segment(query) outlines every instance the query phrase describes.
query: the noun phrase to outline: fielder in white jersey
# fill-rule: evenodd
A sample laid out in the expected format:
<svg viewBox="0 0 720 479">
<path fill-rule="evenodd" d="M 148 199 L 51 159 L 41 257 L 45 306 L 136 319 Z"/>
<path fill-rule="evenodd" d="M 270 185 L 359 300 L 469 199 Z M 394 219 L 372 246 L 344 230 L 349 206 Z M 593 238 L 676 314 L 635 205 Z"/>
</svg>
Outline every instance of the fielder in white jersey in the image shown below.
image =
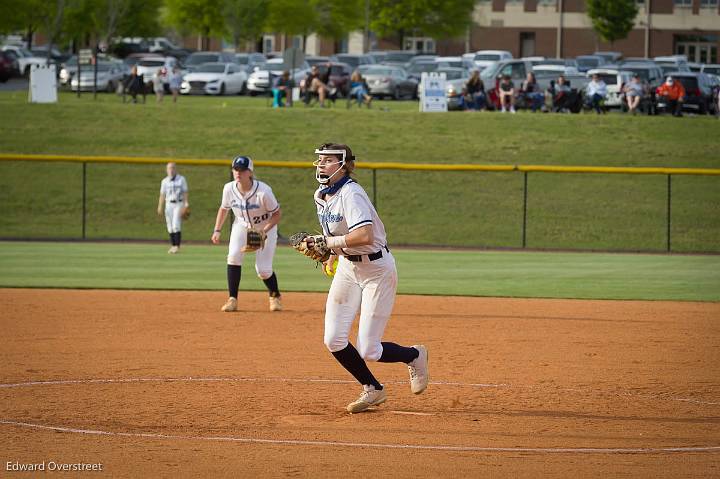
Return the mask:
<svg viewBox="0 0 720 479">
<path fill-rule="evenodd" d="M 232 225 L 227 262 L 227 274 L 229 298 L 220 310 L 227 312 L 237 311 L 237 301 L 242 265 L 245 253 L 241 251 L 246 244 L 248 228 L 263 232 L 266 236 L 264 247 L 256 252 L 255 265 L 256 273 L 264 282 L 269 292 L 270 311 L 278 311 L 282 309 L 277 277 L 273 269 L 273 259 L 277 242 L 277 225 L 281 218 L 280 206 L 270 186 L 254 178 L 253 173 L 254 167 L 251 159 L 246 156 L 237 156 L 232 163 L 233 176 L 234 180 L 224 185 L 220 208 L 217 214 L 214 230 L 211 239 L 214 244 L 219 243 L 222 228 L 229 211 L 233 211 L 235 219 Z"/>
<path fill-rule="evenodd" d="M 182 217 L 184 209 L 189 207 L 189 197 L 187 181 L 183 176 L 178 174 L 175 162 L 171 162 L 166 165 L 167 176 L 161 181 L 157 212 L 159 216 L 165 215 L 166 223 L 170 239 L 171 246 L 167 253 L 174 254 L 178 252 L 181 244 L 181 235 Z"/>
<path fill-rule="evenodd" d="M 324 265 L 331 270 L 338 259 L 338 265 L 333 277 L 326 304 L 324 343 L 341 365 L 356 378 L 363 387 L 363 391 L 358 399 L 347 406 L 348 412 L 357 413 L 386 401 L 386 391 L 369 370 L 365 361 L 398 362 L 407 364 L 410 373 L 411 391 L 416 394 L 422 393 L 428 385 L 428 357 L 426 346 L 405 347 L 389 342 L 383 342 L 382 337 L 393 308 L 397 286 L 397 273 L 394 258 L 387 243 L 384 225 L 363 188 L 350 177 L 355 165 L 355 158 L 347 145 L 327 143 L 317 149 L 316 178 L 320 185 L 314 196 L 318 216 L 327 244 L 334 253 Z M 356 349 L 349 341 L 349 334 L 358 310 L 360 315 Z"/>
</svg>

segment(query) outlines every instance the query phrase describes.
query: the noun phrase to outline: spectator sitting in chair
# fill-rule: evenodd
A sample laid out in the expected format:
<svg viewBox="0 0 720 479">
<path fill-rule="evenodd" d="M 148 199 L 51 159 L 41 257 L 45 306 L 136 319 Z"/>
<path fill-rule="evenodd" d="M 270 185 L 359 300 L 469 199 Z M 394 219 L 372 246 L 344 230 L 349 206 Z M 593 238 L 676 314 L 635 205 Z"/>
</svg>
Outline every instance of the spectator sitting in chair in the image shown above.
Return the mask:
<svg viewBox="0 0 720 479">
<path fill-rule="evenodd" d="M 570 96 L 572 92 L 571 87 L 563 75 L 560 75 L 556 83 L 551 81 L 551 86 L 548 91 L 552 99 L 553 111 L 558 112 L 567 112 L 570 107 Z"/>
<path fill-rule="evenodd" d="M 532 112 L 536 112 L 539 109 L 541 109 L 544 101 L 544 94 L 539 89 L 534 73 L 528 72 L 526 79 L 521 86 L 521 93 L 525 99 L 526 107 L 529 102 Z"/>
<path fill-rule="evenodd" d="M 636 114 L 638 107 L 643 95 L 643 86 L 640 82 L 640 77 L 636 73 L 632 78 L 630 82 L 624 85 L 623 90 L 625 94 L 629 113 Z"/>
<path fill-rule="evenodd" d="M 302 87 L 304 94 L 304 99 L 306 104 L 309 104 L 313 96 L 317 95 L 321 107 L 325 107 L 325 100 L 328 96 L 328 95 L 333 93 L 325 81 L 321 77 L 319 69 L 317 65 L 313 65 L 310 72 L 304 80 Z"/>
<path fill-rule="evenodd" d="M 672 112 L 673 116 L 680 117 L 682 116 L 682 105 L 684 101 L 686 93 L 684 88 L 678 80 L 677 82 L 671 77 L 667 77 L 666 81 L 661 86 L 657 88 L 656 93 L 660 98 L 666 102 L 668 110 Z"/>
<path fill-rule="evenodd" d="M 514 101 L 515 90 L 514 85 L 509 75 L 504 75 L 499 85 L 499 98 L 502 112 L 507 112 L 506 104 L 509 104 L 510 110 L 511 113 L 515 113 Z"/>
<path fill-rule="evenodd" d="M 594 108 L 597 113 L 600 114 L 605 113 L 602 105 L 607 95 L 607 86 L 597 74 L 593 74 L 591 83 L 590 81 L 586 88 L 586 101 L 589 107 Z"/>
<path fill-rule="evenodd" d="M 272 106 L 273 108 L 284 107 L 285 105 L 282 100 L 285 98 L 288 106 L 292 105 L 292 82 L 289 71 L 285 70 L 281 75 L 273 80 L 272 95 L 273 93 L 273 101 Z"/>
<path fill-rule="evenodd" d="M 370 107 L 372 100 L 372 96 L 369 94 L 367 85 L 365 80 L 360 73 L 359 70 L 355 70 L 352 74 L 350 80 L 350 98 L 355 97 L 358 104 L 362 104 L 363 103 Z"/>
<path fill-rule="evenodd" d="M 461 97 L 462 106 L 466 109 L 471 110 L 480 110 L 486 108 L 487 98 L 483 82 L 479 74 L 479 70 L 473 70 L 472 74 L 466 83 L 464 89 L 463 94 Z"/>
</svg>

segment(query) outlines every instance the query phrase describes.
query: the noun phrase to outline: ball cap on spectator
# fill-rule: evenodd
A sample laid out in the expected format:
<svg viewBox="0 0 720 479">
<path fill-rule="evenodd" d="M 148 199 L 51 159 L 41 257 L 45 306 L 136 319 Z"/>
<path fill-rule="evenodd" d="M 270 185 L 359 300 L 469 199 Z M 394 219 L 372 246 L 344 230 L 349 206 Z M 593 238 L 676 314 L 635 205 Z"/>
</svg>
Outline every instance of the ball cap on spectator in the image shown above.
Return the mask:
<svg viewBox="0 0 720 479">
<path fill-rule="evenodd" d="M 666 79 L 666 83 L 668 84 L 672 84 L 673 82 L 673 78 L 670 76 L 669 75 Z"/>
<path fill-rule="evenodd" d="M 232 169 L 238 170 L 240 171 L 249 170 L 253 171 L 254 169 L 253 163 L 249 156 L 238 156 L 233 159 L 232 164 Z"/>
</svg>

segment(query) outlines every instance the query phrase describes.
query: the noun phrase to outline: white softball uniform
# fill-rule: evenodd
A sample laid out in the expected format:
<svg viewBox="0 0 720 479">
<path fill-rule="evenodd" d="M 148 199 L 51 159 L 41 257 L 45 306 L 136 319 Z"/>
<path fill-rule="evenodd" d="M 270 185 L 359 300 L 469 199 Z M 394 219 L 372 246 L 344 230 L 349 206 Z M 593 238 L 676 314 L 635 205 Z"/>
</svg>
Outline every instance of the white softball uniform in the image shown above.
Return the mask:
<svg viewBox="0 0 720 479">
<path fill-rule="evenodd" d="M 248 193 L 242 194 L 235 180 L 224 185 L 221 207 L 225 209 L 232 209 L 235 216 L 229 243 L 228 264 L 242 266 L 244 253 L 240 251 L 246 243 L 248 228 L 262 230 L 274 213 L 279 210 L 280 206 L 272 191 L 271 187 L 261 181 L 253 180 L 253 185 Z M 277 225 L 268 231 L 264 247 L 256 252 L 255 268 L 258 275 L 261 279 L 268 279 L 273 274 L 273 259 L 277 241 Z"/>
<path fill-rule="evenodd" d="M 322 199 L 320 193 L 322 187 L 315 192 L 315 201 L 320 222 L 325 236 L 339 236 L 347 234 L 363 226 L 372 225 L 375 241 L 370 245 L 342 249 L 337 251 L 341 256 L 329 292 L 326 304 L 324 343 L 331 352 L 340 351 L 348 345 L 350 331 L 359 308 L 360 313 L 357 348 L 363 359 L 376 362 L 382 355 L 381 339 L 393 309 L 397 285 L 397 273 L 394 259 L 387 246 L 385 228 L 376 211 L 363 188 L 351 179 L 334 195 L 327 201 Z"/>
<path fill-rule="evenodd" d="M 161 181 L 160 192 L 165 197 L 165 215 L 168 233 L 177 233 L 181 231 L 182 217 L 182 210 L 185 195 L 188 191 L 188 187 L 186 179 L 181 175 L 176 175 L 173 177 L 166 177 Z"/>
</svg>

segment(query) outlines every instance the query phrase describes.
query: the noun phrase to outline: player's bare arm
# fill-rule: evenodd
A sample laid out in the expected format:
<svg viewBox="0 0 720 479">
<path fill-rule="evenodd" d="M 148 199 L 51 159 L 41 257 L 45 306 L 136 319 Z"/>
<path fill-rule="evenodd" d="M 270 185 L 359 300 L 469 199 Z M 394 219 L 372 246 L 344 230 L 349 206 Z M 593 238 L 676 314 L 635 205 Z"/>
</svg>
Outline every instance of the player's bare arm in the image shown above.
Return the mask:
<svg viewBox="0 0 720 479">
<path fill-rule="evenodd" d="M 211 237 L 212 244 L 219 244 L 220 237 L 221 235 L 221 231 L 228 214 L 228 210 L 224 208 L 220 207 L 217 213 L 215 225 L 213 233 Z"/>
<path fill-rule="evenodd" d="M 157 213 L 159 216 L 163 216 L 164 205 L 165 203 L 165 195 L 161 193 L 159 196 L 158 204 L 157 209 Z"/>
<path fill-rule="evenodd" d="M 271 216 L 268 220 L 266 224 L 262 229 L 262 232 L 266 234 L 281 221 L 282 213 L 280 209 L 277 209 Z"/>
</svg>

